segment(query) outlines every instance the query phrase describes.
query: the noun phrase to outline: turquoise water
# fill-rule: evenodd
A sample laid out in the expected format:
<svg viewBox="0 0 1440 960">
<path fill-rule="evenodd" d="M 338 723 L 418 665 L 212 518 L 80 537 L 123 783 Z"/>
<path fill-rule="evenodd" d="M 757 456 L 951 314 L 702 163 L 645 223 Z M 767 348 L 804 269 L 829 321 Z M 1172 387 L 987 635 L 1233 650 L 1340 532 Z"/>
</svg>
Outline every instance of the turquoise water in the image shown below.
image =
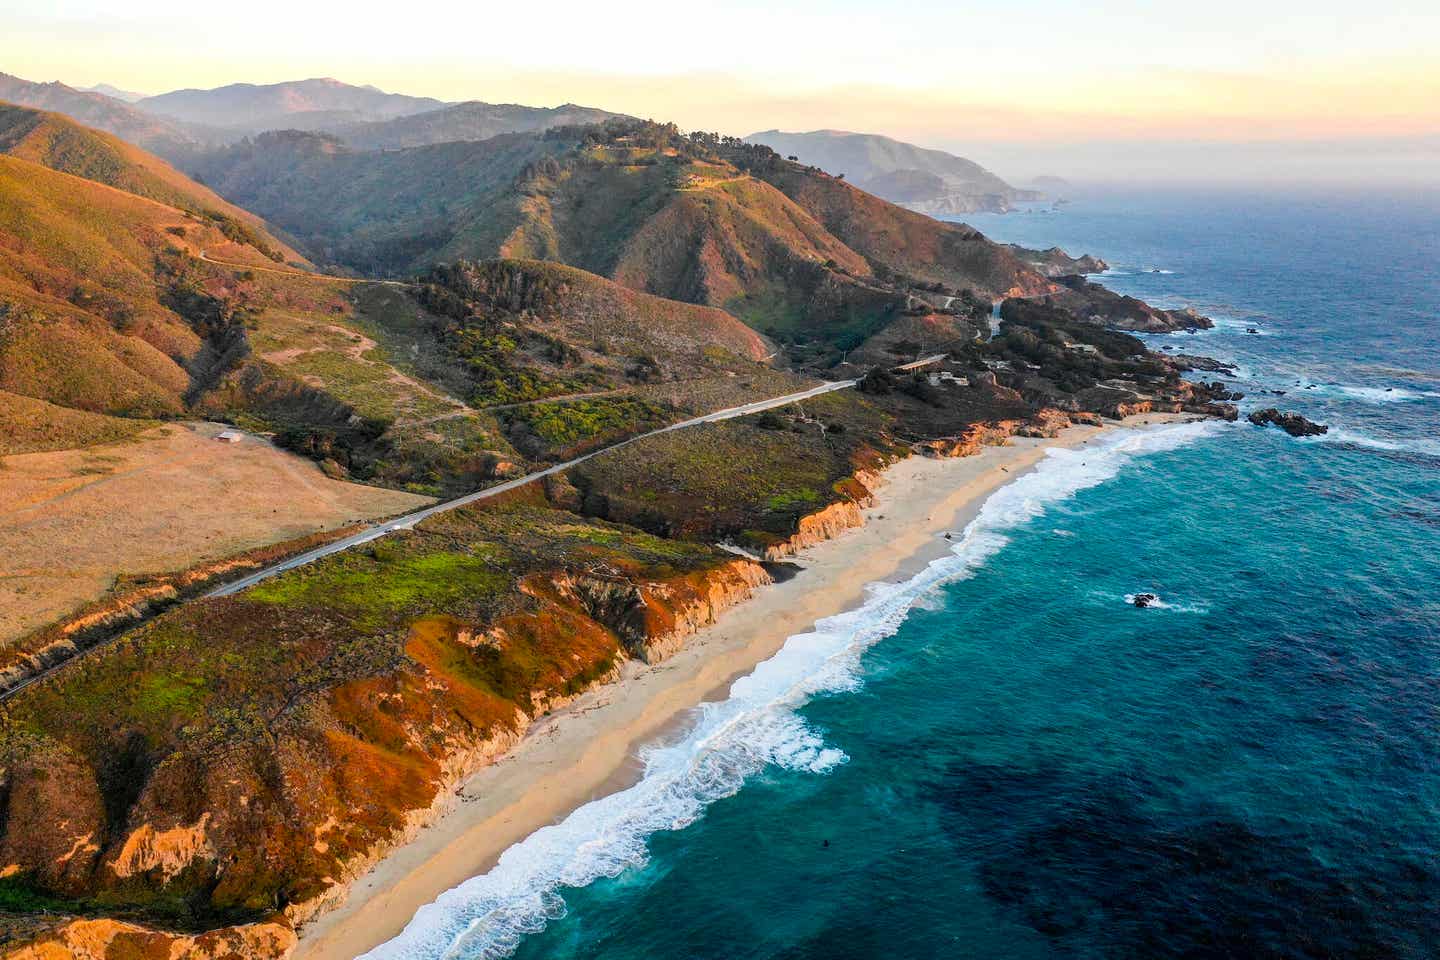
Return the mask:
<svg viewBox="0 0 1440 960">
<path fill-rule="evenodd" d="M 1305 443 L 1242 423 L 1114 433 L 1075 453 L 1060 452 L 992 497 L 950 556 L 907 584 L 878 586 L 863 609 L 823 622 L 695 717 L 689 732 L 646 752 L 647 774 L 635 788 L 588 806 L 509 851 L 495 870 L 445 895 L 375 957 L 667 958 L 998 957 L 1431 957 L 1440 934 L 1440 466 L 1440 293 L 1435 278 L 1440 207 L 1361 197 L 1334 199 L 1178 194 L 1088 196 L 1059 216 L 997 218 L 976 224 L 996 237 L 1095 251 L 1118 268 L 1108 283 L 1154 300 L 1195 305 L 1223 320 L 1218 332 L 1155 340 L 1241 362 L 1246 389 L 1301 389 L 1273 401 L 1331 422 L 1332 436 Z M 1164 605 L 1139 610 L 1124 599 L 1137 591 L 1159 593 Z"/>
</svg>

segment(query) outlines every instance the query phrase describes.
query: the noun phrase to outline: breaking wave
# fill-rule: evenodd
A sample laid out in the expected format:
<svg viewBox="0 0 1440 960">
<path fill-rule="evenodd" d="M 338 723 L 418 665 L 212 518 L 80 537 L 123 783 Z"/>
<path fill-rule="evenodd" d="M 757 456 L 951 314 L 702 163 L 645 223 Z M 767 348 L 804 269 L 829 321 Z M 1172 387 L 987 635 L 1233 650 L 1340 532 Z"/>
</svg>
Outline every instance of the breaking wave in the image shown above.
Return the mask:
<svg viewBox="0 0 1440 960">
<path fill-rule="evenodd" d="M 563 892 L 647 863 L 649 838 L 657 832 L 679 830 L 696 821 L 711 803 L 736 793 L 748 779 L 769 766 L 821 774 L 848 760 L 843 752 L 827 745 L 797 710 L 813 697 L 856 689 L 861 681 L 860 660 L 865 650 L 895 632 L 915 602 L 942 584 L 969 576 L 1008 543 L 1007 532 L 1042 515 L 1049 506 L 1112 478 L 1136 456 L 1175 449 L 1223 428 L 1212 421 L 1110 432 L 1079 451 L 1053 447 L 1037 468 L 991 494 L 948 554 L 905 582 L 871 584 L 866 601 L 859 608 L 819 621 L 812 632 L 793 635 L 779 652 L 733 684 L 726 699 L 697 707 L 689 730 L 673 742 L 652 745 L 642 750 L 643 774 L 634 786 L 580 807 L 560 823 L 540 829 L 506 851 L 491 871 L 466 881 L 419 910 L 401 934 L 364 955 L 364 960 L 486 960 L 510 955 L 525 936 L 536 933 L 566 912 Z"/>
</svg>

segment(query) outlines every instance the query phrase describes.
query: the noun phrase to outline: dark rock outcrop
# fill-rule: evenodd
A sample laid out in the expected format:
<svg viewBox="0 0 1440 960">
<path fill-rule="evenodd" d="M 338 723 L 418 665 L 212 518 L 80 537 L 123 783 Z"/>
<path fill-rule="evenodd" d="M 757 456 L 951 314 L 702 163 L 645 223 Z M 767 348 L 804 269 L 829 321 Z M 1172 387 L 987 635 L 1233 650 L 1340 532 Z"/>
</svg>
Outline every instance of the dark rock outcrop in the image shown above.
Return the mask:
<svg viewBox="0 0 1440 960">
<path fill-rule="evenodd" d="M 1248 418 L 1251 423 L 1261 427 L 1271 424 L 1278 426 L 1293 437 L 1302 437 L 1322 435 L 1328 432 L 1328 426 L 1312 422 L 1300 414 L 1289 412 L 1282 413 L 1275 407 L 1255 411 L 1249 414 Z"/>
<path fill-rule="evenodd" d="M 1219 373 L 1231 376 L 1235 374 L 1235 366 L 1212 358 L 1199 355 L 1176 353 L 1171 358 L 1176 364 L 1177 369 L 1184 371 L 1195 370 Z"/>
</svg>

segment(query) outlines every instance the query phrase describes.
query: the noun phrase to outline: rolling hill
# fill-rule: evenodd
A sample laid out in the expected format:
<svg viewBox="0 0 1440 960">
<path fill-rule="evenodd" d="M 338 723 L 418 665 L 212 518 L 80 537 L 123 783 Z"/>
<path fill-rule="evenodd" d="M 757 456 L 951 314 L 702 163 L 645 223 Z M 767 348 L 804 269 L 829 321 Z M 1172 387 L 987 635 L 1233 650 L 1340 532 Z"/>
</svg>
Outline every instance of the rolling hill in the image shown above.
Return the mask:
<svg viewBox="0 0 1440 960">
<path fill-rule="evenodd" d="M 300 255 L 270 234 L 260 218 L 229 203 L 209 189 L 189 179 L 162 160 L 114 136 L 82 126 L 64 115 L 0 103 L 0 152 L 175 207 L 215 223 L 233 239 L 255 248 L 275 261 L 304 262 Z"/>
<path fill-rule="evenodd" d="M 57 443 L 34 401 L 88 414 L 128 417 L 219 416 L 280 432 L 282 441 L 356 478 L 429 490 L 472 487 L 516 454 L 506 437 L 515 417 L 496 419 L 475 410 L 576 394 L 666 392 L 665 384 L 729 377 L 752 369 L 773 350 L 765 340 L 724 311 L 659 299 L 559 264 L 516 262 L 457 265 L 407 288 L 307 275 L 274 261 L 299 257 L 263 230 L 261 222 L 140 150 L 60 116 L 6 105 L 0 111 L 0 259 L 0 390 L 30 400 L 8 403 L 9 417 L 35 436 L 18 450 Z M 664 399 L 625 409 L 643 420 L 686 402 Z M 76 430 L 99 437 L 105 424 L 69 417 Z M 454 144 L 451 151 L 477 150 L 484 144 Z M 548 446 L 531 442 L 529 452 L 541 456 Z"/>
<path fill-rule="evenodd" d="M 252 247 L 229 239 L 216 224 L 145 198 L 9 156 L 0 156 L 0 245 L 7 253 L 0 261 L 0 312 L 4 322 L 0 343 L 0 390 L 83 411 L 125 416 L 162 416 L 180 414 L 192 378 L 187 366 L 199 353 L 202 341 L 196 330 L 165 303 L 166 290 L 156 283 L 156 262 L 168 251 L 203 246 L 238 262 L 270 263 Z"/>
<path fill-rule="evenodd" d="M 1056 289 L 1030 263 L 964 225 L 943 223 L 886 202 L 813 168 L 783 160 L 768 148 L 712 135 L 681 136 L 672 126 L 620 120 L 602 126 L 556 128 L 541 134 L 507 134 L 477 143 L 453 143 L 382 152 L 354 151 L 333 138 L 295 133 L 269 134 L 211 156 L 200 171 L 221 193 L 290 231 L 314 257 L 373 274 L 420 272 L 435 263 L 497 256 L 560 261 L 658 296 L 726 309 L 762 332 L 793 342 L 817 339 L 840 349 L 857 344 L 902 311 L 915 287 L 942 295 L 967 289 L 989 297 Z"/>
<path fill-rule="evenodd" d="M 935 214 L 961 214 L 978 211 L 1005 211 L 1016 199 L 1038 199 L 1032 191 L 1019 190 L 976 163 L 940 150 L 926 149 L 885 136 L 830 130 L 795 133 L 772 130 L 750 135 L 745 141 L 768 146 L 782 155 L 797 157 L 800 162 L 820 167 L 831 174 L 842 175 L 867 192 L 918 211 Z"/>
</svg>

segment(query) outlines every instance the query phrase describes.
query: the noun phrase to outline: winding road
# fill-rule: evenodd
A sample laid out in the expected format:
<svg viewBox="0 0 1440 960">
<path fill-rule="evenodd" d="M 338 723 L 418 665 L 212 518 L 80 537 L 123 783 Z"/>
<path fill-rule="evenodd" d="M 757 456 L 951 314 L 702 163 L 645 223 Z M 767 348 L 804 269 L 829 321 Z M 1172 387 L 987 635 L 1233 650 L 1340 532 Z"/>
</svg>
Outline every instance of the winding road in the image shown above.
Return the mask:
<svg viewBox="0 0 1440 960">
<path fill-rule="evenodd" d="M 309 564 L 319 559 L 374 540 L 397 530 L 409 529 L 429 517 L 456 509 L 511 491 L 547 476 L 562 472 L 593 458 L 647 438 L 708 423 L 713 423 L 780 407 L 827 393 L 856 386 L 857 380 L 827 382 L 803 391 L 720 410 L 631 437 L 600 449 L 512 480 L 401 516 L 295 556 L 213 589 L 202 595 L 207 598 L 233 595 L 277 574 Z"/>
<path fill-rule="evenodd" d="M 240 592 L 268 578 L 379 538 L 397 530 L 409 529 L 428 517 L 460 508 L 513 490 L 601 455 L 647 438 L 708 423 L 713 423 L 781 407 L 827 393 L 854 387 L 859 380 L 829 381 L 802 391 L 720 410 L 631 437 L 592 452 L 509 481 L 416 511 L 370 527 L 351 535 L 305 552 L 208 591 L 201 598 L 223 597 Z M 42 681 L 90 654 L 102 649 L 129 632 L 125 632 L 87 648 L 19 682 L 0 693 L 1 705 L 31 685 Z"/>
<path fill-rule="evenodd" d="M 859 380 L 827 381 L 805 390 L 719 410 L 637 435 L 575 458 L 500 484 L 406 514 L 305 552 L 209 590 L 200 598 L 212 598 L 233 595 L 278 574 L 310 564 L 320 559 L 377 539 L 397 530 L 410 529 L 427 518 L 503 494 L 633 443 L 652 437 L 704 424 L 719 422 L 785 406 L 831 392 L 855 387 Z M 114 637 L 87 648 L 19 682 L 0 693 L 0 704 L 4 704 L 20 692 L 108 645 L 129 631 L 123 631 Z M 360 280 L 213 260 L 201 250 L 198 258 L 210 263 L 234 268 L 253 269 L 299 277 L 406 286 L 402 281 Z M 902 365 L 897 370 L 913 370 L 941 360 L 945 355 L 937 355 Z"/>
</svg>

